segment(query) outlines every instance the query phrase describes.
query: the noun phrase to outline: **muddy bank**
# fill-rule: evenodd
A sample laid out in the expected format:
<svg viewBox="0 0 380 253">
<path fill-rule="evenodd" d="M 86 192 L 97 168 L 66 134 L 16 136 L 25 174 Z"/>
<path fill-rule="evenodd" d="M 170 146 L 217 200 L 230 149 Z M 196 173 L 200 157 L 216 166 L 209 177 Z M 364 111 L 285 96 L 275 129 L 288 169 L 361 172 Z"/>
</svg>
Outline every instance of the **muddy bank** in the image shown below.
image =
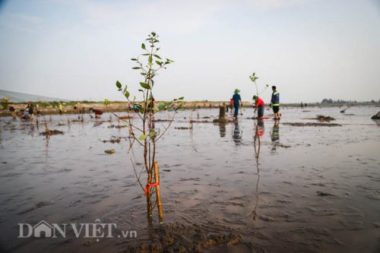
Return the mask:
<svg viewBox="0 0 380 253">
<path fill-rule="evenodd" d="M 123 252 L 130 253 L 144 253 L 179 252 L 183 253 L 220 252 L 238 252 L 242 253 L 247 252 L 252 252 L 252 245 L 243 243 L 241 235 L 231 231 L 219 232 L 213 232 L 204 230 L 200 227 L 195 225 L 191 226 L 177 223 L 167 224 L 153 228 L 149 232 L 149 240 L 131 243 L 123 248 Z"/>
</svg>

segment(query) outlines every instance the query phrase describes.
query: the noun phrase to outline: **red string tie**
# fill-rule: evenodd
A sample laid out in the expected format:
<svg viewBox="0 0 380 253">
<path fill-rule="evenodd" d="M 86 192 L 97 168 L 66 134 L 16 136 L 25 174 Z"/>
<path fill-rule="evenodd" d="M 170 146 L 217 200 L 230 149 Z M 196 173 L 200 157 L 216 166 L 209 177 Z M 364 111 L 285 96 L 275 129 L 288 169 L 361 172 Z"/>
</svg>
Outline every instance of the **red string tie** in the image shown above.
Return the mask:
<svg viewBox="0 0 380 253">
<path fill-rule="evenodd" d="M 155 182 L 157 183 L 153 183 L 149 184 L 149 182 L 144 189 L 144 194 L 147 195 L 150 189 L 151 188 L 159 186 L 159 182 Z"/>
</svg>

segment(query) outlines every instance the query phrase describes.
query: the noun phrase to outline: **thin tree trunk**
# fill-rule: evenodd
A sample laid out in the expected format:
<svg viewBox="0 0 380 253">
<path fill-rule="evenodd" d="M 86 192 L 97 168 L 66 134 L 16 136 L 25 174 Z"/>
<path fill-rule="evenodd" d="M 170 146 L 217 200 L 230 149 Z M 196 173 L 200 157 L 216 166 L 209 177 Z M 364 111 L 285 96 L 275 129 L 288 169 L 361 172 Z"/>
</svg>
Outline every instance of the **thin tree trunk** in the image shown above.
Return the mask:
<svg viewBox="0 0 380 253">
<path fill-rule="evenodd" d="M 147 209 L 147 216 L 148 224 L 151 225 L 152 223 L 152 209 L 151 196 L 149 184 L 150 186 L 152 183 L 152 173 L 153 172 L 149 171 L 148 176 L 146 189 L 146 193 Z"/>
</svg>

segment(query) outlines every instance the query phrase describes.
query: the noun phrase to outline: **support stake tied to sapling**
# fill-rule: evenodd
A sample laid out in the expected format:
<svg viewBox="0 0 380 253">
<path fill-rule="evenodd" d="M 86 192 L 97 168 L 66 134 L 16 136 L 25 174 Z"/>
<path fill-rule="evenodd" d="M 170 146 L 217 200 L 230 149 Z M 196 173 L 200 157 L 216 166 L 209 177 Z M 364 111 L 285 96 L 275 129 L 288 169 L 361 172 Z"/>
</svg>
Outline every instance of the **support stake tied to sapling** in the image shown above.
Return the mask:
<svg viewBox="0 0 380 253">
<path fill-rule="evenodd" d="M 135 167 L 134 169 L 138 182 L 145 192 L 147 207 L 147 215 L 148 223 L 152 224 L 152 212 L 155 206 L 152 205 L 153 189 L 155 190 L 156 196 L 156 204 L 158 211 L 159 222 L 162 223 L 164 215 L 160 189 L 159 172 L 159 167 L 156 158 L 157 142 L 168 130 L 173 120 L 169 121 L 168 125 L 164 127 L 162 133 L 155 123 L 155 114 L 160 111 L 167 110 L 173 110 L 174 112 L 183 105 L 183 97 L 167 102 L 163 102 L 157 103 L 154 98 L 153 89 L 155 85 L 154 79 L 160 70 L 164 69 L 174 61 L 162 57 L 157 53 L 160 49 L 158 46 L 159 41 L 158 36 L 155 32 L 151 32 L 146 39 L 147 46 L 144 42 L 141 44 L 142 54 L 136 58 L 130 59 L 136 64 L 132 69 L 139 71 L 143 79 L 139 84 L 140 86 L 139 93 L 143 99 L 137 103 L 135 95 L 131 100 L 131 95 L 127 85 L 124 85 L 117 80 L 116 85 L 117 88 L 134 108 L 136 104 L 142 105 L 135 108 L 132 113 L 137 114 L 141 124 L 135 124 L 132 117 L 128 117 L 130 141 L 130 151 L 135 143 L 141 146 L 143 150 L 142 154 L 143 164 L 147 177 L 146 186 L 143 187 Z M 135 164 L 132 159 L 133 167 Z"/>
</svg>

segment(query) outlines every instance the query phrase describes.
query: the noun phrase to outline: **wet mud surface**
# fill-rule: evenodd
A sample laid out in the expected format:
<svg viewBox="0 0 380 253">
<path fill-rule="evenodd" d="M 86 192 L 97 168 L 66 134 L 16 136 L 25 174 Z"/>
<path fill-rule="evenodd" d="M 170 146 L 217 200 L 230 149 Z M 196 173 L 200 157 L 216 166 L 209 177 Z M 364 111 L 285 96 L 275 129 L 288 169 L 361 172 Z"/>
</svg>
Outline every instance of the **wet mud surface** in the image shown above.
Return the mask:
<svg viewBox="0 0 380 253">
<path fill-rule="evenodd" d="M 246 119 L 253 116 L 253 110 L 245 109 L 237 122 L 225 124 L 208 123 L 217 118 L 218 109 L 202 109 L 192 113 L 192 120 L 198 113 L 200 122 L 189 125 L 191 111 L 179 112 L 169 132 L 160 140 L 157 159 L 161 169 L 161 190 L 165 214 L 164 225 L 159 225 L 155 216 L 153 228 L 147 225 L 144 193 L 136 181 L 135 173 L 144 177 L 138 147 L 133 150 L 135 172 L 130 159 L 133 154 L 129 150 L 127 125 L 110 114 L 103 114 L 101 119 L 92 119 L 86 114 L 83 121 L 76 121 L 76 115 L 49 116 L 40 119 L 40 126 L 7 118 L 0 118 L 0 252 L 236 252 L 380 252 L 380 127 L 370 118 L 379 108 L 359 107 L 349 109 L 350 117 L 340 113 L 338 108 L 283 109 L 280 124 L 268 118 L 257 128 L 255 120 Z M 117 224 L 118 230 L 136 230 L 138 239 L 103 238 L 99 241 L 86 238 L 76 239 L 71 232 L 66 238 L 17 238 L 18 230 L 17 224 L 22 222 L 34 224 L 42 220 L 52 223 L 93 223 L 96 219 Z M 327 115 L 335 118 L 336 127 L 297 127 L 283 123 L 320 124 L 310 119 L 317 115 Z M 50 129 L 65 132 L 48 138 L 39 134 L 45 130 L 42 123 L 45 119 Z M 163 129 L 171 118 L 164 112 L 155 124 Z M 255 135 L 260 135 L 260 155 L 256 160 L 257 142 Z M 202 119 L 207 119 L 207 124 L 201 123 Z"/>
</svg>

